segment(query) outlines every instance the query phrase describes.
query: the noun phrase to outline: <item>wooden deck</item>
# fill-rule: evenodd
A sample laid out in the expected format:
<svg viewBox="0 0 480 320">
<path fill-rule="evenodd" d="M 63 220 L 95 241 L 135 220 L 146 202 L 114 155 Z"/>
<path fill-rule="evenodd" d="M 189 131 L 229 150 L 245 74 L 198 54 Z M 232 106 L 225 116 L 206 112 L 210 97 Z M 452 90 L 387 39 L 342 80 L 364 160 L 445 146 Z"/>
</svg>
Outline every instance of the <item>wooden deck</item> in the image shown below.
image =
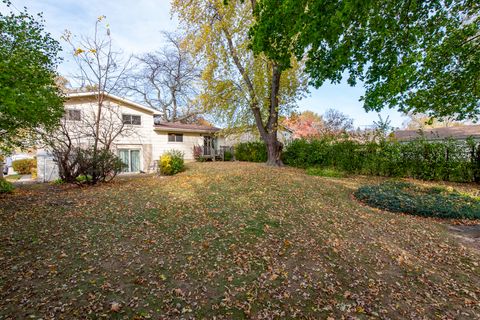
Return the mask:
<svg viewBox="0 0 480 320">
<path fill-rule="evenodd" d="M 203 157 L 206 159 L 210 159 L 213 161 L 219 160 L 221 161 L 225 161 L 225 154 L 228 150 L 232 155 L 232 159 L 230 160 L 234 160 L 234 148 L 229 146 L 221 146 L 217 149 L 211 148 L 203 148 Z"/>
</svg>

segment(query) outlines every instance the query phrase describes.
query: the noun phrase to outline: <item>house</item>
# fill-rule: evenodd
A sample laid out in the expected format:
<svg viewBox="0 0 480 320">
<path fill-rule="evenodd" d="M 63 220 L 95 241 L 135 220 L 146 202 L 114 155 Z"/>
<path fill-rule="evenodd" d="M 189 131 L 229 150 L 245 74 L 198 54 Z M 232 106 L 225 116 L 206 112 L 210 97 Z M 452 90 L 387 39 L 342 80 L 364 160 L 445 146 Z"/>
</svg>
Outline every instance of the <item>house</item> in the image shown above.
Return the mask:
<svg viewBox="0 0 480 320">
<path fill-rule="evenodd" d="M 395 139 L 400 142 L 404 142 L 414 140 L 419 138 L 423 138 L 429 141 L 442 140 L 448 139 L 448 138 L 459 141 L 459 142 L 464 141 L 468 138 L 471 137 L 477 141 L 480 141 L 480 125 L 467 125 L 463 126 L 444 127 L 419 130 L 398 130 L 393 133 Z"/>
<path fill-rule="evenodd" d="M 126 165 L 125 172 L 151 172 L 156 170 L 157 161 L 164 152 L 175 149 L 183 152 L 185 160 L 193 160 L 193 146 L 202 146 L 203 152 L 207 158 L 224 143 L 224 139 L 218 134 L 219 128 L 191 124 L 173 123 L 155 123 L 154 119 L 157 111 L 132 101 L 105 92 L 99 131 L 99 137 L 101 145 L 108 145 L 110 149 L 119 156 Z M 93 92 L 67 94 L 65 105 L 65 114 L 62 120 L 62 134 L 81 146 L 87 147 L 93 144 L 94 123 L 98 115 L 98 92 Z M 58 170 L 49 151 L 40 149 L 37 154 L 38 174 L 40 180 L 49 181 L 58 178 Z"/>
<path fill-rule="evenodd" d="M 261 141 L 260 135 L 257 128 L 255 126 L 247 128 L 240 128 L 226 129 L 221 131 L 221 135 L 224 136 L 225 145 L 229 146 L 233 146 L 239 143 L 258 141 Z M 280 125 L 277 132 L 277 137 L 280 142 L 286 145 L 293 140 L 293 131 L 286 126 Z"/>
<path fill-rule="evenodd" d="M 193 160 L 193 146 L 203 146 L 203 156 L 207 158 L 215 156 L 215 151 L 219 150 L 220 146 L 225 144 L 225 138 L 219 134 L 220 129 L 215 127 L 191 124 L 175 123 L 159 123 L 154 125 L 154 141 L 164 142 L 167 141 L 167 143 L 156 143 L 156 154 L 160 155 L 169 150 L 173 149 L 182 151 L 185 155 L 185 159 L 189 160 Z"/>
</svg>

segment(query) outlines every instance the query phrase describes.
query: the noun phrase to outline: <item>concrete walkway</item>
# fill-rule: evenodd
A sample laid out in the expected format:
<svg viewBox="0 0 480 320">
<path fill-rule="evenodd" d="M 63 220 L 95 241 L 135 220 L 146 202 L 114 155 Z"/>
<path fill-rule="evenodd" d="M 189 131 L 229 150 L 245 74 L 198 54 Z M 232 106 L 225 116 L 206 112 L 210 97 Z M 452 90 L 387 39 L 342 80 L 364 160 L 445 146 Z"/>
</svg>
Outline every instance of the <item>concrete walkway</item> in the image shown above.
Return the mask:
<svg viewBox="0 0 480 320">
<path fill-rule="evenodd" d="M 21 178 L 17 180 L 12 182 L 14 185 L 25 184 L 31 184 L 39 182 L 35 179 L 34 178 L 33 180 L 31 175 L 22 175 L 22 177 L 19 177 Z"/>
</svg>

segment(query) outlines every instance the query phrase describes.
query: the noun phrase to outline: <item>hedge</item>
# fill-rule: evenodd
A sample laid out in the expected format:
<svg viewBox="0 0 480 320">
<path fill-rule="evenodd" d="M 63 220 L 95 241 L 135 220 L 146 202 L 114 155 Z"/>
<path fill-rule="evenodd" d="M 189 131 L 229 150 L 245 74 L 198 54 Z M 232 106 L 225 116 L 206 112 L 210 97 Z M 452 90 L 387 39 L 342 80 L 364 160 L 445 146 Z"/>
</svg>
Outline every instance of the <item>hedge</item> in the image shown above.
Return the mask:
<svg viewBox="0 0 480 320">
<path fill-rule="evenodd" d="M 480 181 L 480 146 L 470 141 L 463 145 L 451 140 L 432 142 L 421 139 L 405 143 L 390 141 L 362 143 L 356 141 L 323 139 L 310 141 L 302 140 L 295 140 L 288 145 L 282 156 L 284 163 L 291 166 L 303 168 L 316 167 L 324 167 L 333 168 L 348 173 L 363 174 L 393 177 L 409 177 L 426 180 L 441 180 L 461 182 Z"/>
<path fill-rule="evenodd" d="M 258 141 L 256 142 L 250 142 L 240 143 L 235 146 L 235 156 L 236 160 L 242 161 L 257 162 L 267 162 L 267 151 L 265 143 Z"/>
</svg>

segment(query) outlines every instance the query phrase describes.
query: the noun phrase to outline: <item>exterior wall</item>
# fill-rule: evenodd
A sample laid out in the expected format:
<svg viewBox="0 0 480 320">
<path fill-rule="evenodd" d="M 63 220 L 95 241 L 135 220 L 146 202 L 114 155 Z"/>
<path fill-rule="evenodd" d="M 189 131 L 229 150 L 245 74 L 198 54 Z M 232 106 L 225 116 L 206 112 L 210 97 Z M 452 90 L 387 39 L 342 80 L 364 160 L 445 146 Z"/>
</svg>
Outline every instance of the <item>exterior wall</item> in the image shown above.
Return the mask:
<svg viewBox="0 0 480 320">
<path fill-rule="evenodd" d="M 153 144 L 153 152 L 152 152 L 154 160 L 159 160 L 160 156 L 167 151 L 174 150 L 178 150 L 184 153 L 185 160 L 193 160 L 193 147 L 197 145 L 203 146 L 204 141 L 203 138 L 205 134 L 195 133 L 183 133 L 183 142 L 168 142 L 168 132 L 162 132 L 154 131 L 154 136 L 152 140 Z"/>
<path fill-rule="evenodd" d="M 122 125 L 122 114 L 137 115 L 141 117 L 141 125 L 125 125 L 123 134 L 115 138 L 115 144 L 150 144 L 152 136 L 152 129 L 154 125 L 153 113 L 146 112 L 126 104 L 121 104 L 109 99 L 105 104 L 102 114 L 103 117 L 101 121 L 100 132 L 117 131 Z M 89 124 L 94 123 L 97 115 L 97 104 L 86 98 L 77 98 L 69 100 L 65 103 L 65 109 L 81 110 L 81 121 L 75 121 L 67 120 L 66 125 L 70 132 L 75 133 L 82 143 L 92 144 L 92 139 L 85 139 L 81 133 L 89 130 L 87 123 Z"/>
<path fill-rule="evenodd" d="M 242 133 L 236 134 L 231 134 L 225 137 L 225 144 L 228 146 L 233 146 L 239 143 L 241 143 L 257 141 L 261 140 L 260 136 L 252 133 L 253 132 L 246 132 Z"/>
<path fill-rule="evenodd" d="M 111 132 L 118 132 L 122 126 L 124 132 L 114 139 L 111 150 L 118 154 L 118 150 L 123 149 L 136 149 L 140 150 L 141 160 L 140 170 L 145 172 L 149 171 L 152 166 L 152 139 L 154 122 L 153 113 L 147 112 L 136 107 L 109 99 L 105 103 L 102 115 L 100 130 L 102 137 L 102 131 L 105 135 Z M 65 109 L 81 110 L 81 121 L 66 120 L 65 124 L 71 134 L 76 137 L 77 143 L 81 145 L 88 146 L 93 144 L 93 138 L 85 138 L 83 132 L 91 131 L 89 124 L 94 123 L 98 113 L 96 102 L 92 102 L 90 98 L 77 98 L 66 101 L 65 105 Z M 122 116 L 122 114 L 137 115 L 141 117 L 141 125 L 123 125 Z"/>
<path fill-rule="evenodd" d="M 204 136 L 208 136 L 211 134 L 201 133 L 183 133 L 183 142 L 168 142 L 168 132 L 159 131 L 155 131 L 154 136 L 152 140 L 153 150 L 152 154 L 153 156 L 153 160 L 158 160 L 162 154 L 168 151 L 173 150 L 178 150 L 184 153 L 185 160 L 194 160 L 193 153 L 193 146 L 204 146 Z M 216 149 L 217 147 L 225 145 L 225 137 L 216 137 L 217 141 Z M 178 134 L 180 132 L 175 132 Z"/>
</svg>

